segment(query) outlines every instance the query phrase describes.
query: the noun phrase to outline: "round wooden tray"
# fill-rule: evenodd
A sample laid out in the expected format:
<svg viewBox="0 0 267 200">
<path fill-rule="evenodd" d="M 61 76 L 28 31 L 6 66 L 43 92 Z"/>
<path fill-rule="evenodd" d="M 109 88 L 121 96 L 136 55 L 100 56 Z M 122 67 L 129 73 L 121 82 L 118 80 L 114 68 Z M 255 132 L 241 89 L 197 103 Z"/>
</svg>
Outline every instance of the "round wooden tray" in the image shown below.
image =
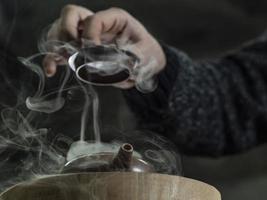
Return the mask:
<svg viewBox="0 0 267 200">
<path fill-rule="evenodd" d="M 176 176 L 148 173 L 120 172 L 100 172 L 96 173 L 92 173 L 70 174 L 45 177 L 16 185 L 2 193 L 0 196 L 0 200 L 221 200 L 220 193 L 214 187 L 202 182 L 187 178 Z"/>
</svg>

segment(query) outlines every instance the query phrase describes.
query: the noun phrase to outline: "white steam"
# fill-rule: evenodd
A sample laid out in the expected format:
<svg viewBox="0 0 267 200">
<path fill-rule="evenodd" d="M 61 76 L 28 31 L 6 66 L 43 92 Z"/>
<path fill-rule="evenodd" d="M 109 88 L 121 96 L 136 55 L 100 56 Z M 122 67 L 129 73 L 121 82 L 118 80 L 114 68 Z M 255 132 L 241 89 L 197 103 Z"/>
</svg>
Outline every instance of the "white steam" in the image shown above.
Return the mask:
<svg viewBox="0 0 267 200">
<path fill-rule="evenodd" d="M 77 75 L 68 68 L 71 66 L 65 67 L 64 79 L 58 86 L 59 89 L 47 93 L 45 90 L 46 79 L 39 60 L 46 55 L 52 55 L 57 59 L 66 61 L 69 57 L 82 50 L 74 43 L 67 43 L 56 41 L 43 41 L 38 45 L 41 53 L 27 58 L 20 58 L 20 61 L 30 70 L 36 74 L 39 80 L 37 90 L 34 95 L 25 99 L 25 104 L 28 109 L 27 112 L 22 112 L 18 107 L 2 109 L 1 115 L 2 123 L 0 127 L 0 153 L 1 161 L 0 165 L 1 169 L 6 169 L 12 174 L 0 179 L 0 187 L 3 189 L 10 185 L 44 175 L 49 175 L 58 174 L 66 162 L 86 154 L 92 154 L 103 151 L 116 152 L 121 143 L 128 142 L 132 144 L 137 152 L 141 155 L 143 159 L 152 164 L 155 168 L 156 172 L 171 174 L 181 174 L 181 166 L 179 157 L 176 150 L 166 141 L 155 134 L 151 134 L 146 132 L 136 132 L 127 134 L 119 132 L 117 138 L 109 144 L 102 144 L 99 123 L 99 101 L 97 93 L 93 86 L 83 83 L 76 77 L 76 85 L 69 87 L 67 83 L 71 77 Z M 85 101 L 81 115 L 81 123 L 80 132 L 76 133 L 80 135 L 79 141 L 74 141 L 66 136 L 58 135 L 51 141 L 48 140 L 50 132 L 48 128 L 35 128 L 32 122 L 38 114 L 42 113 L 47 115 L 63 109 L 66 102 L 64 92 L 73 89 L 78 89 L 83 91 Z M 152 73 L 152 69 L 156 61 L 152 59 L 146 66 L 139 67 L 137 66 L 133 69 L 128 69 L 131 77 L 135 77 L 136 88 L 143 92 L 149 92 L 154 90 L 157 85 Z M 73 70 L 85 65 L 90 73 L 98 73 L 103 76 L 116 74 L 125 69 L 125 65 L 120 65 L 122 60 L 125 61 L 125 55 L 120 51 L 116 57 L 108 58 L 115 61 L 108 64 L 108 68 L 98 63 L 90 69 L 91 64 L 85 63 L 88 58 L 92 59 L 92 55 L 88 54 L 81 66 L 74 66 Z M 16 163 L 14 172 L 6 167 L 11 161 L 14 154 Z M 88 133 L 87 126 L 90 119 L 93 123 L 94 133 Z M 94 141 L 87 142 L 85 137 L 89 134 L 94 135 Z M 61 149 L 59 143 L 69 147 L 66 150 Z M 106 55 L 102 55 L 103 61 L 107 59 Z M 90 109 L 93 115 L 89 117 Z M 22 155 L 15 156 L 20 151 Z M 91 47 L 92 43 L 85 43 Z M 13 155 L 8 155 L 9 151 Z M 72 113 L 69 113 L 70 118 Z"/>
<path fill-rule="evenodd" d="M 66 76 L 63 81 L 62 85 L 57 93 L 57 98 L 53 99 L 49 99 L 49 98 L 53 93 L 42 96 L 44 91 L 45 83 L 45 76 L 42 70 L 39 66 L 32 62 L 32 60 L 36 57 L 40 55 L 38 53 L 38 55 L 31 57 L 27 59 L 23 58 L 19 58 L 21 62 L 31 70 L 38 75 L 39 79 L 39 83 L 37 91 L 33 97 L 28 97 L 26 100 L 26 106 L 27 106 L 29 110 L 47 113 L 51 113 L 55 112 L 59 110 L 64 106 L 65 100 L 61 96 L 62 91 L 64 87 L 69 76 L 69 70 L 67 70 Z"/>
<path fill-rule="evenodd" d="M 154 69 L 153 69 L 157 63 L 155 59 L 153 57 L 148 63 L 146 66 L 138 67 L 134 69 L 134 74 L 136 74 L 136 88 L 140 91 L 144 93 L 148 93 L 154 91 L 157 87 L 157 80 L 153 72 L 154 72 Z"/>
<path fill-rule="evenodd" d="M 7 177 L 5 177 L 5 173 L 1 172 L 0 186 L 1 190 L 8 186 L 25 180 L 29 180 L 33 178 L 37 175 L 48 174 L 54 174 L 58 173 L 65 162 L 65 158 L 59 150 L 52 143 L 48 143 L 46 139 L 48 136 L 48 129 L 44 128 L 35 129 L 30 124 L 28 119 L 32 117 L 33 113 L 29 112 L 26 117 L 17 109 L 10 108 L 2 109 L 1 116 L 3 124 L 1 124 L 0 147 L 1 166 L 1 170 L 7 171 Z"/>
</svg>

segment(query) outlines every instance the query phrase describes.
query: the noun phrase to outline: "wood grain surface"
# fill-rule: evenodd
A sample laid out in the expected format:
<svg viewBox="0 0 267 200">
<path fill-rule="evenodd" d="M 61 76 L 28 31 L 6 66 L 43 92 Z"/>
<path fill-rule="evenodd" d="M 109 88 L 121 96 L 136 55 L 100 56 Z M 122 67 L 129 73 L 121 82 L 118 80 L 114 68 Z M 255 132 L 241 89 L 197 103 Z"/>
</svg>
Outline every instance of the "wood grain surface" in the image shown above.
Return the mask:
<svg viewBox="0 0 267 200">
<path fill-rule="evenodd" d="M 221 200 L 220 193 L 213 187 L 202 182 L 183 177 L 166 175 L 149 173 L 117 172 L 108 172 L 104 173 L 101 172 L 97 173 L 69 174 L 64 175 L 50 176 L 19 184 L 9 189 L 0 195 L 0 200 Z"/>
</svg>

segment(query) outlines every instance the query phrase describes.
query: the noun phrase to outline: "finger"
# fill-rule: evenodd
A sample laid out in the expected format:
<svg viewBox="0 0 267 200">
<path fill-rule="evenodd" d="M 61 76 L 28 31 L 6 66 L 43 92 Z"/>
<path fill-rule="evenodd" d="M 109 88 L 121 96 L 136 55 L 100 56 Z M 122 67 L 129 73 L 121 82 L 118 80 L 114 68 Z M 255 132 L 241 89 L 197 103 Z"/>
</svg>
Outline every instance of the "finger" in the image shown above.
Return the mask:
<svg viewBox="0 0 267 200">
<path fill-rule="evenodd" d="M 67 5 L 62 9 L 60 21 L 59 26 L 58 34 L 59 38 L 57 38 L 65 41 L 74 40 L 80 39 L 79 38 L 79 32 L 80 28 L 79 26 L 80 22 L 87 18 L 88 16 L 93 15 L 93 12 L 85 8 L 79 6 L 71 5 Z"/>
<path fill-rule="evenodd" d="M 111 33 L 106 33 L 102 34 L 100 39 L 101 41 L 101 43 L 106 44 L 116 43 L 116 35 L 115 35 Z"/>
<path fill-rule="evenodd" d="M 84 28 L 83 37 L 93 41 L 96 44 L 101 44 L 101 38 L 105 33 L 105 35 L 109 35 L 109 38 L 113 39 L 114 37 L 115 36 L 121 33 L 125 27 L 127 23 L 127 14 L 123 11 L 119 9 L 110 9 L 103 11 L 99 12 L 92 16 L 87 17 L 85 21 L 84 22 Z"/>
<path fill-rule="evenodd" d="M 52 55 L 48 55 L 44 58 L 43 62 L 43 66 L 44 68 L 45 74 L 47 77 L 51 77 L 55 75 L 57 67 L 57 62 L 53 56 Z"/>
<path fill-rule="evenodd" d="M 93 16 L 89 16 L 84 22 L 84 29 L 82 34 L 82 38 L 84 38 L 90 40 L 97 45 L 99 45 L 101 44 L 101 40 L 102 26 L 101 21 Z"/>
</svg>

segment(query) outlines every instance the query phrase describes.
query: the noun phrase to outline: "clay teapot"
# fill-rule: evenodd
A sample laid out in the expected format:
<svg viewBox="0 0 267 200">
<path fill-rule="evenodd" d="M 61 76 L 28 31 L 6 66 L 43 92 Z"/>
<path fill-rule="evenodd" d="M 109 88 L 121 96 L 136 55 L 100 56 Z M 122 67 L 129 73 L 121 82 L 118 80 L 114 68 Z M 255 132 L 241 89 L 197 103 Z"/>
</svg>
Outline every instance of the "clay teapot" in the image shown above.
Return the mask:
<svg viewBox="0 0 267 200">
<path fill-rule="evenodd" d="M 114 171 L 135 172 L 156 172 L 152 165 L 147 162 L 141 158 L 133 154 L 134 150 L 132 144 L 124 143 L 120 148 L 117 154 L 110 152 L 103 152 L 97 153 L 90 155 L 81 156 L 77 158 L 66 163 L 60 173 L 71 173 L 92 172 L 110 172 Z"/>
</svg>

